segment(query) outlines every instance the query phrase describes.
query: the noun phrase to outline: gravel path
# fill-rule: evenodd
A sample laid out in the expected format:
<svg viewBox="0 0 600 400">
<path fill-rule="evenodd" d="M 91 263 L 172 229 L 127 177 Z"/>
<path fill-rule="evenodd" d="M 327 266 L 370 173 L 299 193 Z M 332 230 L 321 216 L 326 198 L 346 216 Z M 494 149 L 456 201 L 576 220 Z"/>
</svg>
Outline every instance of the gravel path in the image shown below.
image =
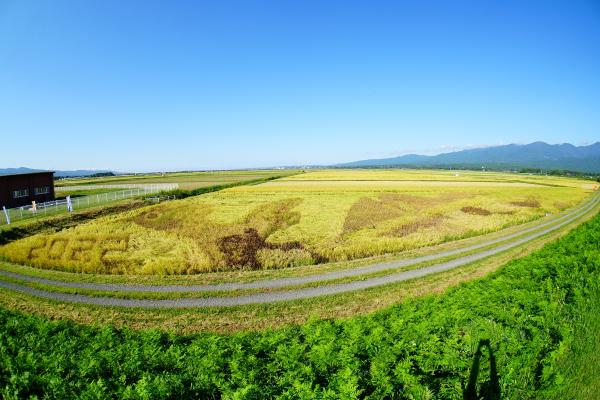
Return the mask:
<svg viewBox="0 0 600 400">
<path fill-rule="evenodd" d="M 418 269 L 393 273 L 384 276 L 349 282 L 297 289 L 286 291 L 261 293 L 232 297 L 193 298 L 171 299 L 126 299 L 51 292 L 33 288 L 9 282 L 0 281 L 0 287 L 43 298 L 64 302 L 105 306 L 114 306 L 140 308 L 176 308 L 199 307 L 218 307 L 268 303 L 309 298 L 319 296 L 336 294 L 379 286 L 412 279 L 452 269 L 499 253 L 518 246 L 558 229 L 582 216 L 598 204 L 600 198 L 596 194 L 591 201 L 581 208 L 552 221 L 518 233 L 477 245 L 473 248 L 482 247 L 517 236 L 529 231 L 552 224 L 550 227 L 499 246 L 455 259 Z M 400 266 L 407 259 L 397 263 L 375 264 L 374 266 L 364 267 L 363 271 L 370 267 L 371 273 Z M 254 284 L 231 284 L 213 285 L 222 288 L 226 287 L 235 288 L 268 288 L 272 286 L 238 286 Z M 170 286 L 144 286 L 144 291 L 165 291 L 159 288 L 169 288 Z M 433 259 L 466 251 L 467 248 L 438 254 Z M 290 281 L 297 282 L 298 278 L 289 278 L 284 280 L 271 281 Z M 94 286 L 85 288 L 97 288 L 99 284 L 85 284 Z M 316 276 L 329 276 L 334 273 L 330 273 Z M 412 264 L 423 256 L 412 260 Z M 270 281 L 259 281 L 264 285 Z M 347 271 L 335 271 L 339 274 Z M 341 275 L 340 277 L 351 276 L 355 275 Z M 151 288 L 158 288 L 158 290 L 148 290 Z M 185 291 L 190 291 L 188 285 Z M 172 286 L 176 288 L 181 286 Z M 196 286 L 200 288 L 205 286 Z"/>
<path fill-rule="evenodd" d="M 59 281 L 0 270 L 0 275 L 28 282 L 37 283 L 66 288 L 121 292 L 173 293 L 188 292 L 205 292 L 228 291 L 251 289 L 276 289 L 291 286 L 297 286 L 320 282 L 354 277 L 362 275 L 371 274 L 409 266 L 472 251 L 521 236 L 532 231 L 538 230 L 546 226 L 554 224 L 592 207 L 598 198 L 594 198 L 581 207 L 553 220 L 504 236 L 461 248 L 443 251 L 433 254 L 407 259 L 381 263 L 377 263 L 366 266 L 307 276 L 261 280 L 244 283 L 227 283 L 204 285 L 161 285 L 121 284 L 70 282 Z"/>
</svg>

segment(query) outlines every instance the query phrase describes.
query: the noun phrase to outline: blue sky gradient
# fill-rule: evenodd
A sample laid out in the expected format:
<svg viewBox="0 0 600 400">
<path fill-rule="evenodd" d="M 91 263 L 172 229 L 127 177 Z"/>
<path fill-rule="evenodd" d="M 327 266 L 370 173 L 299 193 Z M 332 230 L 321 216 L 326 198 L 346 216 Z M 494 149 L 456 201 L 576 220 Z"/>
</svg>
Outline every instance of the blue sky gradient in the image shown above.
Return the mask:
<svg viewBox="0 0 600 400">
<path fill-rule="evenodd" d="M 99 1 L 93 2 L 0 0 L 0 167 L 24 166 L 55 169 L 96 168 L 131 171 L 233 168 L 332 163 L 416 152 L 431 154 L 467 147 L 542 140 L 551 143 L 570 142 L 577 145 L 600 140 L 600 1 L 401 2 L 301 1 L 205 1 Z"/>
</svg>

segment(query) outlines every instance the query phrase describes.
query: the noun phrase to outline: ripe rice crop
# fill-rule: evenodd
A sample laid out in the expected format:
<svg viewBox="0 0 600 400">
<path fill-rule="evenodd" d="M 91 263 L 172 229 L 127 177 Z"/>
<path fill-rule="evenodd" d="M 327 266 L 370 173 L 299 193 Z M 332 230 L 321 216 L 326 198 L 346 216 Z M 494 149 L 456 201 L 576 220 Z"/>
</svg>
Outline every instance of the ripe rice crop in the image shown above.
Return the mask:
<svg viewBox="0 0 600 400">
<path fill-rule="evenodd" d="M 579 203 L 591 190 L 575 179 L 534 177 L 506 174 L 465 173 L 457 177 L 446 172 L 390 170 L 326 170 L 307 173 L 252 186 L 242 186 L 100 218 L 59 232 L 39 234 L 10 243 L 0 248 L 0 256 L 14 262 L 50 269 L 107 274 L 193 274 L 220 270 L 278 268 L 345 260 L 394 253 L 494 231 L 566 209 Z"/>
</svg>

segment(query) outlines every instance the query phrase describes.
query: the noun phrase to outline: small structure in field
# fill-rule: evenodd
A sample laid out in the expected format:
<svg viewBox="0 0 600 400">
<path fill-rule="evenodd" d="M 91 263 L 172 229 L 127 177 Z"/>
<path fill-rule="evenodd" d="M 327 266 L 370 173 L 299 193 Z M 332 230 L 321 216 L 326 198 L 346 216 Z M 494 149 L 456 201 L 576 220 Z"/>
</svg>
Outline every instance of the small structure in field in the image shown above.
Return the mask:
<svg viewBox="0 0 600 400">
<path fill-rule="evenodd" d="M 12 208 L 27 205 L 31 205 L 34 200 L 37 203 L 55 200 L 53 171 L 44 171 L 38 172 L 7 175 L 0 175 L 0 207 Z"/>
</svg>

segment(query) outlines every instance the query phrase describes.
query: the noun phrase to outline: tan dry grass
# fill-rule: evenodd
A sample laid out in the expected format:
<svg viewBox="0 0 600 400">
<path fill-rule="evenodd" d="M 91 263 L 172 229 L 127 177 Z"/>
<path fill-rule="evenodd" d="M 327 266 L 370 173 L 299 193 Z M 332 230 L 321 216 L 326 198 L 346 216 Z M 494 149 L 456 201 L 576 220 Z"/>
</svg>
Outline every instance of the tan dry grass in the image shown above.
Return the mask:
<svg viewBox="0 0 600 400">
<path fill-rule="evenodd" d="M 525 199 L 517 201 L 512 201 L 511 204 L 516 206 L 523 207 L 536 208 L 540 208 L 541 206 L 539 200 L 534 197 L 529 197 Z"/>
<path fill-rule="evenodd" d="M 461 207 L 461 211 L 465 213 L 474 215 L 487 216 L 492 214 L 493 213 L 488 210 L 480 207 L 469 206 Z"/>
</svg>

